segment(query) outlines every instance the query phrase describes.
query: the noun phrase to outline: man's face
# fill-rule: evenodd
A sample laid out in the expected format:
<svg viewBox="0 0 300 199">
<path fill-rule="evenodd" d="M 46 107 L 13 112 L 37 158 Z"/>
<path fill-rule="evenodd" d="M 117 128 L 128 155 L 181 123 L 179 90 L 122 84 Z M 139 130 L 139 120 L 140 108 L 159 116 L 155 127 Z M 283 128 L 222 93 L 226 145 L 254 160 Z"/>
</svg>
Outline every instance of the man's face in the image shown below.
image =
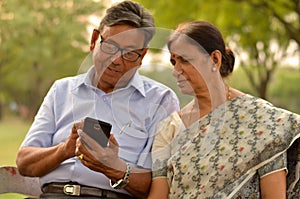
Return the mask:
<svg viewBox="0 0 300 199">
<path fill-rule="evenodd" d="M 111 92 L 114 88 L 118 87 L 122 87 L 126 86 L 128 82 L 132 77 L 136 71 L 140 66 L 147 49 L 144 49 L 144 44 L 145 36 L 143 33 L 143 31 L 131 26 L 127 25 L 116 25 L 109 27 L 104 27 L 100 34 L 102 42 L 98 42 L 93 52 L 93 59 L 96 71 L 93 84 L 97 85 L 97 87 L 105 92 Z"/>
</svg>

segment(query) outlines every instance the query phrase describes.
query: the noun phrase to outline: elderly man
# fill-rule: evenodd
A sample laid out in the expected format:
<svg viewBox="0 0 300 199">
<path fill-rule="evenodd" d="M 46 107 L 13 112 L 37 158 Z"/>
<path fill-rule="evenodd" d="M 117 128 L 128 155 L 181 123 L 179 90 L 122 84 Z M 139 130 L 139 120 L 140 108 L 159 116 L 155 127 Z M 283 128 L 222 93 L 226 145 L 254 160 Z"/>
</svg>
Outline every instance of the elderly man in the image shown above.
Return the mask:
<svg viewBox="0 0 300 199">
<path fill-rule="evenodd" d="M 142 198 L 147 195 L 151 179 L 151 159 L 150 152 L 157 123 L 173 112 L 179 110 L 179 103 L 175 93 L 165 86 L 148 78 L 139 75 L 138 70 L 147 51 L 148 44 L 155 32 L 153 17 L 139 4 L 128 0 L 114 5 L 108 9 L 98 29 L 94 30 L 91 42 L 91 48 L 93 56 L 93 64 L 87 73 L 62 79 L 55 82 L 49 91 L 44 100 L 27 135 L 20 148 L 17 157 L 17 166 L 22 175 L 40 177 L 41 186 L 43 193 L 39 198 Z M 82 120 L 87 117 L 92 117 L 112 124 L 112 132 L 107 147 L 98 145 L 82 131 Z"/>
</svg>

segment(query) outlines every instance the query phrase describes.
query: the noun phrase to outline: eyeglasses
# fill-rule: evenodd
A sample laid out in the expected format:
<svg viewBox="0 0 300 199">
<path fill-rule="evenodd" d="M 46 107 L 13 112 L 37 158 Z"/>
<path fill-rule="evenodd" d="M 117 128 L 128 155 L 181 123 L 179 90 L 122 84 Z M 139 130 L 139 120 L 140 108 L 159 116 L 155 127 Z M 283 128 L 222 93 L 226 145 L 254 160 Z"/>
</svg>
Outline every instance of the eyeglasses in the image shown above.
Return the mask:
<svg viewBox="0 0 300 199">
<path fill-rule="evenodd" d="M 113 55 L 117 53 L 119 51 L 121 51 L 121 55 L 122 59 L 132 62 L 135 62 L 141 55 L 141 54 L 135 51 L 130 50 L 125 48 L 121 48 L 115 44 L 108 41 L 103 40 L 102 36 L 101 35 L 100 47 L 101 51 L 105 53 Z"/>
</svg>

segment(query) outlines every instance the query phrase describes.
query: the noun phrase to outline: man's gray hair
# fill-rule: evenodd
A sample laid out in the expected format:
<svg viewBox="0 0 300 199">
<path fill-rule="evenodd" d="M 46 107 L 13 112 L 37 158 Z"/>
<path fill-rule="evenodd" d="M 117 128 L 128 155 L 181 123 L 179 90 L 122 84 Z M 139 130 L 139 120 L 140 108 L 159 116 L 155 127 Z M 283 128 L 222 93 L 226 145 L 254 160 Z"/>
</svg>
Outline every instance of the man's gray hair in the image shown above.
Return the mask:
<svg viewBox="0 0 300 199">
<path fill-rule="evenodd" d="M 146 47 L 154 35 L 155 33 L 155 25 L 153 17 L 143 6 L 138 3 L 130 1 L 127 0 L 116 4 L 106 10 L 106 13 L 102 20 L 101 20 L 99 28 L 100 34 L 105 26 L 106 26 L 110 27 L 116 25 L 129 25 L 137 28 L 141 28 L 145 33 L 145 41 L 144 43 Z"/>
</svg>

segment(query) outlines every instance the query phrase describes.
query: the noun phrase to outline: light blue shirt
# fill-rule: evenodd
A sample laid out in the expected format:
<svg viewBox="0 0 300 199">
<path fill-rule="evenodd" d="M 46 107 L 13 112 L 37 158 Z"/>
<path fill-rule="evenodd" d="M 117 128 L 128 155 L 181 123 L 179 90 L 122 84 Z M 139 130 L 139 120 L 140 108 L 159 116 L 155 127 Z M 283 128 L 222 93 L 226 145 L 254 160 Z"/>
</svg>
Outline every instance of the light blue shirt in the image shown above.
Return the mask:
<svg viewBox="0 0 300 199">
<path fill-rule="evenodd" d="M 157 124 L 162 120 L 175 111 L 179 111 L 179 103 L 177 97 L 174 92 L 167 87 L 155 81 L 136 73 L 126 87 L 118 89 L 110 93 L 106 93 L 91 84 L 94 74 L 94 66 L 87 73 L 58 80 L 53 84 L 45 98 L 24 141 L 21 146 L 50 147 L 65 141 L 71 132 L 72 126 L 74 122 L 82 120 L 87 116 L 105 121 L 112 124 L 112 131 L 119 144 L 119 157 L 131 165 L 144 168 L 151 169 L 151 159 L 150 152 Z M 73 157 L 61 163 L 61 165 L 53 171 L 40 178 L 41 185 L 51 182 L 62 182 L 75 181 L 81 184 L 110 190 L 112 189 L 109 185 L 109 179 L 101 173 L 95 172 L 81 164 L 77 157 Z M 125 189 L 117 191 L 126 193 Z"/>
</svg>

